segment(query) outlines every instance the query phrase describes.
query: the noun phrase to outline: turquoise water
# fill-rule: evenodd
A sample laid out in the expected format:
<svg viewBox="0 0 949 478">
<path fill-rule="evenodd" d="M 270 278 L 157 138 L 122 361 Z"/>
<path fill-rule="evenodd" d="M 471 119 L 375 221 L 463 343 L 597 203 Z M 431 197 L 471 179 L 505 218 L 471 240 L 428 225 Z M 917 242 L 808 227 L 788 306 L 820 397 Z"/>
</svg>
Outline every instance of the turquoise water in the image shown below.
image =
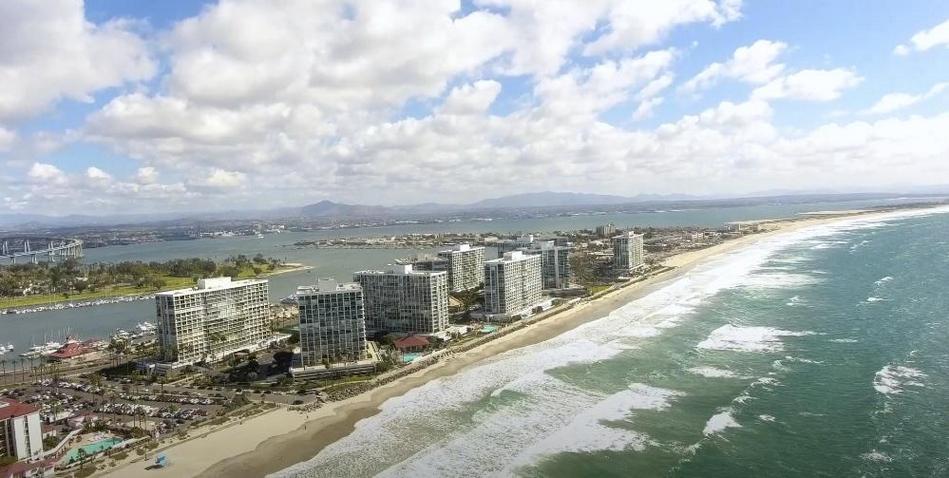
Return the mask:
<svg viewBox="0 0 949 478">
<path fill-rule="evenodd" d="M 116 437 L 112 437 L 101 440 L 79 447 L 71 449 L 63 456 L 62 463 L 68 464 L 68 463 L 79 460 L 79 451 L 80 449 L 84 450 L 87 457 L 104 451 L 110 449 L 117 444 L 122 442 L 123 439 Z"/>
<path fill-rule="evenodd" d="M 403 355 L 403 363 L 409 363 L 411 362 L 422 355 L 421 353 L 406 353 L 404 354 Z"/>
<path fill-rule="evenodd" d="M 879 221 L 855 220 L 789 233 L 709 263 L 604 317 L 546 342 L 504 354 L 454 376 L 435 381 L 386 402 L 378 415 L 362 421 L 351 435 L 323 450 L 314 459 L 281 472 L 281 476 L 515 476 L 538 477 L 623 476 L 725 477 L 748 476 L 861 476 L 872 477 L 949 476 L 949 283 L 949 214 L 905 213 Z"/>
<path fill-rule="evenodd" d="M 346 281 L 354 271 L 375 268 L 382 268 L 397 258 L 411 256 L 421 251 L 410 249 L 330 249 L 298 248 L 292 245 L 295 241 L 337 237 L 367 237 L 413 233 L 460 232 L 500 232 L 577 230 L 611 222 L 619 225 L 660 226 L 695 225 L 717 226 L 727 221 L 784 217 L 807 211 L 862 208 L 918 200 L 914 199 L 898 200 L 869 200 L 825 203 L 771 204 L 738 207 L 695 209 L 659 212 L 617 213 L 598 215 L 566 216 L 488 221 L 473 221 L 316 231 L 304 233 L 269 234 L 263 238 L 245 237 L 152 243 L 87 249 L 85 260 L 89 262 L 116 262 L 128 260 L 161 261 L 177 258 L 196 257 L 220 259 L 239 254 L 252 256 L 258 253 L 292 262 L 298 262 L 314 267 L 311 271 L 283 274 L 270 279 L 271 296 L 275 301 L 290 294 L 300 285 L 313 283 L 317 277 L 333 277 Z M 82 338 L 106 338 L 117 328 L 131 329 L 141 321 L 154 320 L 154 304 L 150 300 L 72 309 L 0 316 L 0 343 L 13 343 L 17 351 L 4 357 L 10 361 L 33 345 L 51 340 L 62 341 L 63 329 Z"/>
</svg>

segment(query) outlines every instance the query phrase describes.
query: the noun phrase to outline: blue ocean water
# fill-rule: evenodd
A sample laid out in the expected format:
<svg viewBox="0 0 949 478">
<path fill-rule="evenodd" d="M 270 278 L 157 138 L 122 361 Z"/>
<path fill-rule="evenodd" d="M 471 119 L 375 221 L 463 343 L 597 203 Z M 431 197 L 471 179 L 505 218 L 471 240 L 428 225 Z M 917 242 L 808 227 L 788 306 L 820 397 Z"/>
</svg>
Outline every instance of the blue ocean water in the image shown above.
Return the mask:
<svg viewBox="0 0 949 478">
<path fill-rule="evenodd" d="M 882 219 L 849 220 L 784 234 L 709 263 L 608 315 L 548 341 L 506 353 L 452 376 L 437 380 L 384 403 L 379 414 L 361 421 L 352 434 L 321 451 L 315 458 L 277 474 L 281 476 L 672 476 L 695 477 L 773 476 L 949 476 L 949 248 L 949 214 L 898 213 Z"/>
</svg>

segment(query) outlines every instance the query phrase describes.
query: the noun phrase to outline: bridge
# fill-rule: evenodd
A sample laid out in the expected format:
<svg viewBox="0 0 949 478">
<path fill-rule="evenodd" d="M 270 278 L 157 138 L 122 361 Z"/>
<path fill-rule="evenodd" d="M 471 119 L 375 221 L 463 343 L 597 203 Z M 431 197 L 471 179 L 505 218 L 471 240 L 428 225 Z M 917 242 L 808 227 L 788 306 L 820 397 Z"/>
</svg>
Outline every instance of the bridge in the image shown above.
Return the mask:
<svg viewBox="0 0 949 478">
<path fill-rule="evenodd" d="M 27 260 L 31 263 L 35 264 L 41 261 L 55 262 L 69 258 L 79 258 L 83 256 L 82 241 L 77 239 L 31 236 L 9 237 L 0 238 L 0 260 L 6 260 L 15 265 L 18 260 Z"/>
</svg>

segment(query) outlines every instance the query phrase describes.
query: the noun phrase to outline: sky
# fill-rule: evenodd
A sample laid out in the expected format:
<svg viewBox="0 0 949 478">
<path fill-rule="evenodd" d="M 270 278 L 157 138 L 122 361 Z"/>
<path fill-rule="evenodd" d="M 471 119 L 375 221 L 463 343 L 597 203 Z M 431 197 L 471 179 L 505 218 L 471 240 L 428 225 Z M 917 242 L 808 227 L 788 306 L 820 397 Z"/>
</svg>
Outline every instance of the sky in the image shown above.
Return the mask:
<svg viewBox="0 0 949 478">
<path fill-rule="evenodd" d="M 739 195 L 767 191 L 897 191 L 949 183 L 949 3 L 942 0 L 900 2 L 707 0 L 424 0 L 238 0 L 161 2 L 113 0 L 5 0 L 0 3 L 0 213 L 97 214 L 293 207 L 322 200 L 367 204 L 463 203 L 502 195 L 550 190 L 624 195 L 651 194 Z"/>
</svg>

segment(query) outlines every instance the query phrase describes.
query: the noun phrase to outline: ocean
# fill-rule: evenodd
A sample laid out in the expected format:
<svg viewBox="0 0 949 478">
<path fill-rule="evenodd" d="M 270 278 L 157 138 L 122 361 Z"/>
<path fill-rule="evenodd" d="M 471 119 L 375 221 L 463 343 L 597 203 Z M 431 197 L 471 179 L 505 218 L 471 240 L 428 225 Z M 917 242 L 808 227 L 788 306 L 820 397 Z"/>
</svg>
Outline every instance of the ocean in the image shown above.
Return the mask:
<svg viewBox="0 0 949 478">
<path fill-rule="evenodd" d="M 932 476 L 949 476 L 949 238 L 949 214 L 898 212 L 883 219 L 852 219 L 775 236 L 746 249 L 715 259 L 612 313 L 545 342 L 504 353 L 453 376 L 437 379 L 383 404 L 379 414 L 360 421 L 351 435 L 325 448 L 312 459 L 276 474 L 280 477 L 445 476 L 512 476 L 535 477 L 621 476 L 724 477 L 749 476 Z"/>
<path fill-rule="evenodd" d="M 375 237 L 413 233 L 474 232 L 486 233 L 549 232 L 590 228 L 611 222 L 621 226 L 678 226 L 685 225 L 718 226 L 727 221 L 789 217 L 806 211 L 856 209 L 918 201 L 919 197 L 890 199 L 807 203 L 778 203 L 747 206 L 627 213 L 594 214 L 520 219 L 502 219 L 491 221 L 471 221 L 400 225 L 268 234 L 262 238 L 242 237 L 149 243 L 86 249 L 84 262 L 157 261 L 193 257 L 221 259 L 240 254 L 252 256 L 258 253 L 290 262 L 296 262 L 311 266 L 313 270 L 284 274 L 270 278 L 271 298 L 276 301 L 292 293 L 297 286 L 315 283 L 317 277 L 332 277 L 347 281 L 354 271 L 383 268 L 397 258 L 410 256 L 422 251 L 411 249 L 329 249 L 301 248 L 292 245 L 297 241 L 341 237 Z M 64 331 L 84 339 L 107 337 L 118 328 L 131 329 L 139 322 L 154 320 L 154 302 L 146 300 L 61 310 L 54 310 L 18 315 L 0 315 L 0 344 L 15 344 L 16 352 L 5 355 L 9 361 L 32 345 L 54 339 L 61 341 Z"/>
</svg>

